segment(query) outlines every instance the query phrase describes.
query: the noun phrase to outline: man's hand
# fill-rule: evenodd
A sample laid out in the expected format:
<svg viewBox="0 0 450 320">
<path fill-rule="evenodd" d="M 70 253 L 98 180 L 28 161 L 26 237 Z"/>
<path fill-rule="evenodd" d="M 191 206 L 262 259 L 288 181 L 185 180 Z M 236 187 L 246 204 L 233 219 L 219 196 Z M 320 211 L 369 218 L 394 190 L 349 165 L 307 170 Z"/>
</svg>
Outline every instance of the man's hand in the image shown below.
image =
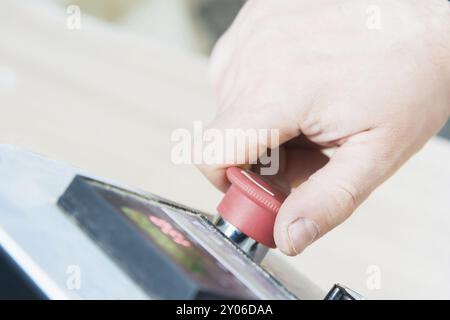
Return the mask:
<svg viewBox="0 0 450 320">
<path fill-rule="evenodd" d="M 355 209 L 372 191 L 392 174 L 434 134 L 441 128 L 450 115 L 450 4 L 445 0 L 380 0 L 376 1 L 354 0 L 341 1 L 325 0 L 249 0 L 231 27 L 218 43 L 213 53 L 211 64 L 211 79 L 218 101 L 219 111 L 211 126 L 215 128 L 276 128 L 280 130 L 282 163 L 281 171 L 275 178 L 280 183 L 288 184 L 294 188 L 280 210 L 276 221 L 274 236 L 278 247 L 288 255 L 298 254 L 307 246 L 348 218 Z M 226 190 L 225 166 L 200 166 L 201 170 L 219 189 Z M 337 147 L 329 160 L 320 150 L 326 147 Z M 373 26 L 370 19 L 379 19 Z"/>
</svg>

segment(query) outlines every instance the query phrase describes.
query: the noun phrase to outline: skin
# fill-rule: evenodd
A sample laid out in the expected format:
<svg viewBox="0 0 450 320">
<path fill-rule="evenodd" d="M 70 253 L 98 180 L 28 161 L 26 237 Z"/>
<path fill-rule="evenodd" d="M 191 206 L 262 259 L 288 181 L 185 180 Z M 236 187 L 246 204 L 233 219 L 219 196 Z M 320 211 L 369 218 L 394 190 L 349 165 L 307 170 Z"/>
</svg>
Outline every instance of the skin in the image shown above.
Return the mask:
<svg viewBox="0 0 450 320">
<path fill-rule="evenodd" d="M 428 141 L 448 120 L 450 113 L 450 3 L 444 0 L 248 0 L 230 28 L 216 45 L 211 58 L 210 77 L 213 89 L 217 98 L 218 112 L 210 127 L 219 129 L 234 128 L 276 128 L 280 130 L 281 171 L 272 179 L 280 186 L 293 188 L 277 216 L 274 232 L 275 243 L 286 255 L 296 255 L 312 243 L 347 219 L 364 200 Z M 200 170 L 218 188 L 225 192 L 229 185 L 224 170 L 232 164 L 220 165 L 199 165 Z M 375 4 L 379 10 L 381 21 L 379 30 L 368 27 L 368 8 Z M 323 153 L 323 148 L 335 148 L 330 158 Z M 246 162 L 253 160 L 259 155 L 250 155 Z M 278 145 L 266 145 L 272 149 Z"/>
</svg>

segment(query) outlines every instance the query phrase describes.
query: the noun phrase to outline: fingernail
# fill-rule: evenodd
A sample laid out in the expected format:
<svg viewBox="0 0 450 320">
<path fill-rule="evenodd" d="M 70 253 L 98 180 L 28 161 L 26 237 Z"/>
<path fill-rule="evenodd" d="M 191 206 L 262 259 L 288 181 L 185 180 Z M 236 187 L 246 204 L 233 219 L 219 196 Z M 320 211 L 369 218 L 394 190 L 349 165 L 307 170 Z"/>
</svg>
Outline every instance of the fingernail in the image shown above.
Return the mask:
<svg viewBox="0 0 450 320">
<path fill-rule="evenodd" d="M 302 251 L 314 241 L 315 241 L 319 234 L 319 230 L 317 225 L 309 219 L 305 218 L 299 218 L 290 224 L 287 229 L 288 233 L 288 240 L 290 244 L 291 249 L 297 254 L 301 253 Z"/>
</svg>

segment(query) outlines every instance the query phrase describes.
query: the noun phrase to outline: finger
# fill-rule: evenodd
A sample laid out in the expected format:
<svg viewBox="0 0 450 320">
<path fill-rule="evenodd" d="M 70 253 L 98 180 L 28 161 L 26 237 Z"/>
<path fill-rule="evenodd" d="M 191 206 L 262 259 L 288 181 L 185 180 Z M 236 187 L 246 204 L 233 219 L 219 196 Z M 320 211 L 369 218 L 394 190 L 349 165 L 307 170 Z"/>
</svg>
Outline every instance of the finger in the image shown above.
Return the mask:
<svg viewBox="0 0 450 320">
<path fill-rule="evenodd" d="M 351 138 L 335 152 L 328 163 L 292 192 L 283 204 L 277 217 L 274 230 L 274 237 L 277 245 L 286 255 L 295 255 L 301 252 L 314 241 L 347 219 L 360 203 L 383 181 L 398 167 L 399 155 L 387 144 L 378 141 L 388 141 L 389 137 L 381 138 L 371 132 L 365 132 Z"/>
<path fill-rule="evenodd" d="M 224 152 L 221 160 L 213 164 L 200 163 L 196 165 L 201 171 L 219 190 L 226 191 L 229 185 L 225 173 L 226 169 L 231 166 L 249 166 L 257 164 L 258 160 L 268 149 L 276 150 L 280 145 L 298 135 L 298 129 L 294 123 L 290 128 L 282 118 L 277 118 L 277 115 L 267 115 L 263 112 L 257 115 L 254 112 L 237 109 L 227 109 L 216 118 L 207 130 L 213 129 L 218 131 L 223 139 L 223 141 L 214 141 L 209 143 L 207 147 Z M 274 161 L 271 165 L 275 164 L 279 159 L 278 154 L 274 154 L 269 157 Z"/>
</svg>

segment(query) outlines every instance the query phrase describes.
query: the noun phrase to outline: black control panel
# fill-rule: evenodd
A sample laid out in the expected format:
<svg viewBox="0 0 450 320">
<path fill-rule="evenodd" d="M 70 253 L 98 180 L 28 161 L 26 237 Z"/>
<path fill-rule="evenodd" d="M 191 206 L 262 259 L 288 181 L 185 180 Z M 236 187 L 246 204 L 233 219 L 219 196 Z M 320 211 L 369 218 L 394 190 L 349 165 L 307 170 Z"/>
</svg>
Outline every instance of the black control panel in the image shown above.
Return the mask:
<svg viewBox="0 0 450 320">
<path fill-rule="evenodd" d="M 226 240 L 204 216 L 193 213 L 180 212 L 179 208 L 150 197 L 119 188 L 77 175 L 57 203 L 105 253 L 145 291 L 149 297 L 159 299 L 255 299 L 260 297 L 257 288 L 262 286 L 275 297 L 289 299 L 296 298 L 273 278 Z M 238 278 L 236 272 L 232 272 L 217 257 L 225 253 L 230 260 L 226 250 L 235 255 L 234 260 L 242 265 L 242 276 L 250 282 L 244 283 Z M 215 244 L 217 249 L 205 248 L 205 243 L 201 243 L 188 230 L 194 229 Z M 180 219 L 176 221 L 168 213 L 180 215 Z"/>
</svg>

